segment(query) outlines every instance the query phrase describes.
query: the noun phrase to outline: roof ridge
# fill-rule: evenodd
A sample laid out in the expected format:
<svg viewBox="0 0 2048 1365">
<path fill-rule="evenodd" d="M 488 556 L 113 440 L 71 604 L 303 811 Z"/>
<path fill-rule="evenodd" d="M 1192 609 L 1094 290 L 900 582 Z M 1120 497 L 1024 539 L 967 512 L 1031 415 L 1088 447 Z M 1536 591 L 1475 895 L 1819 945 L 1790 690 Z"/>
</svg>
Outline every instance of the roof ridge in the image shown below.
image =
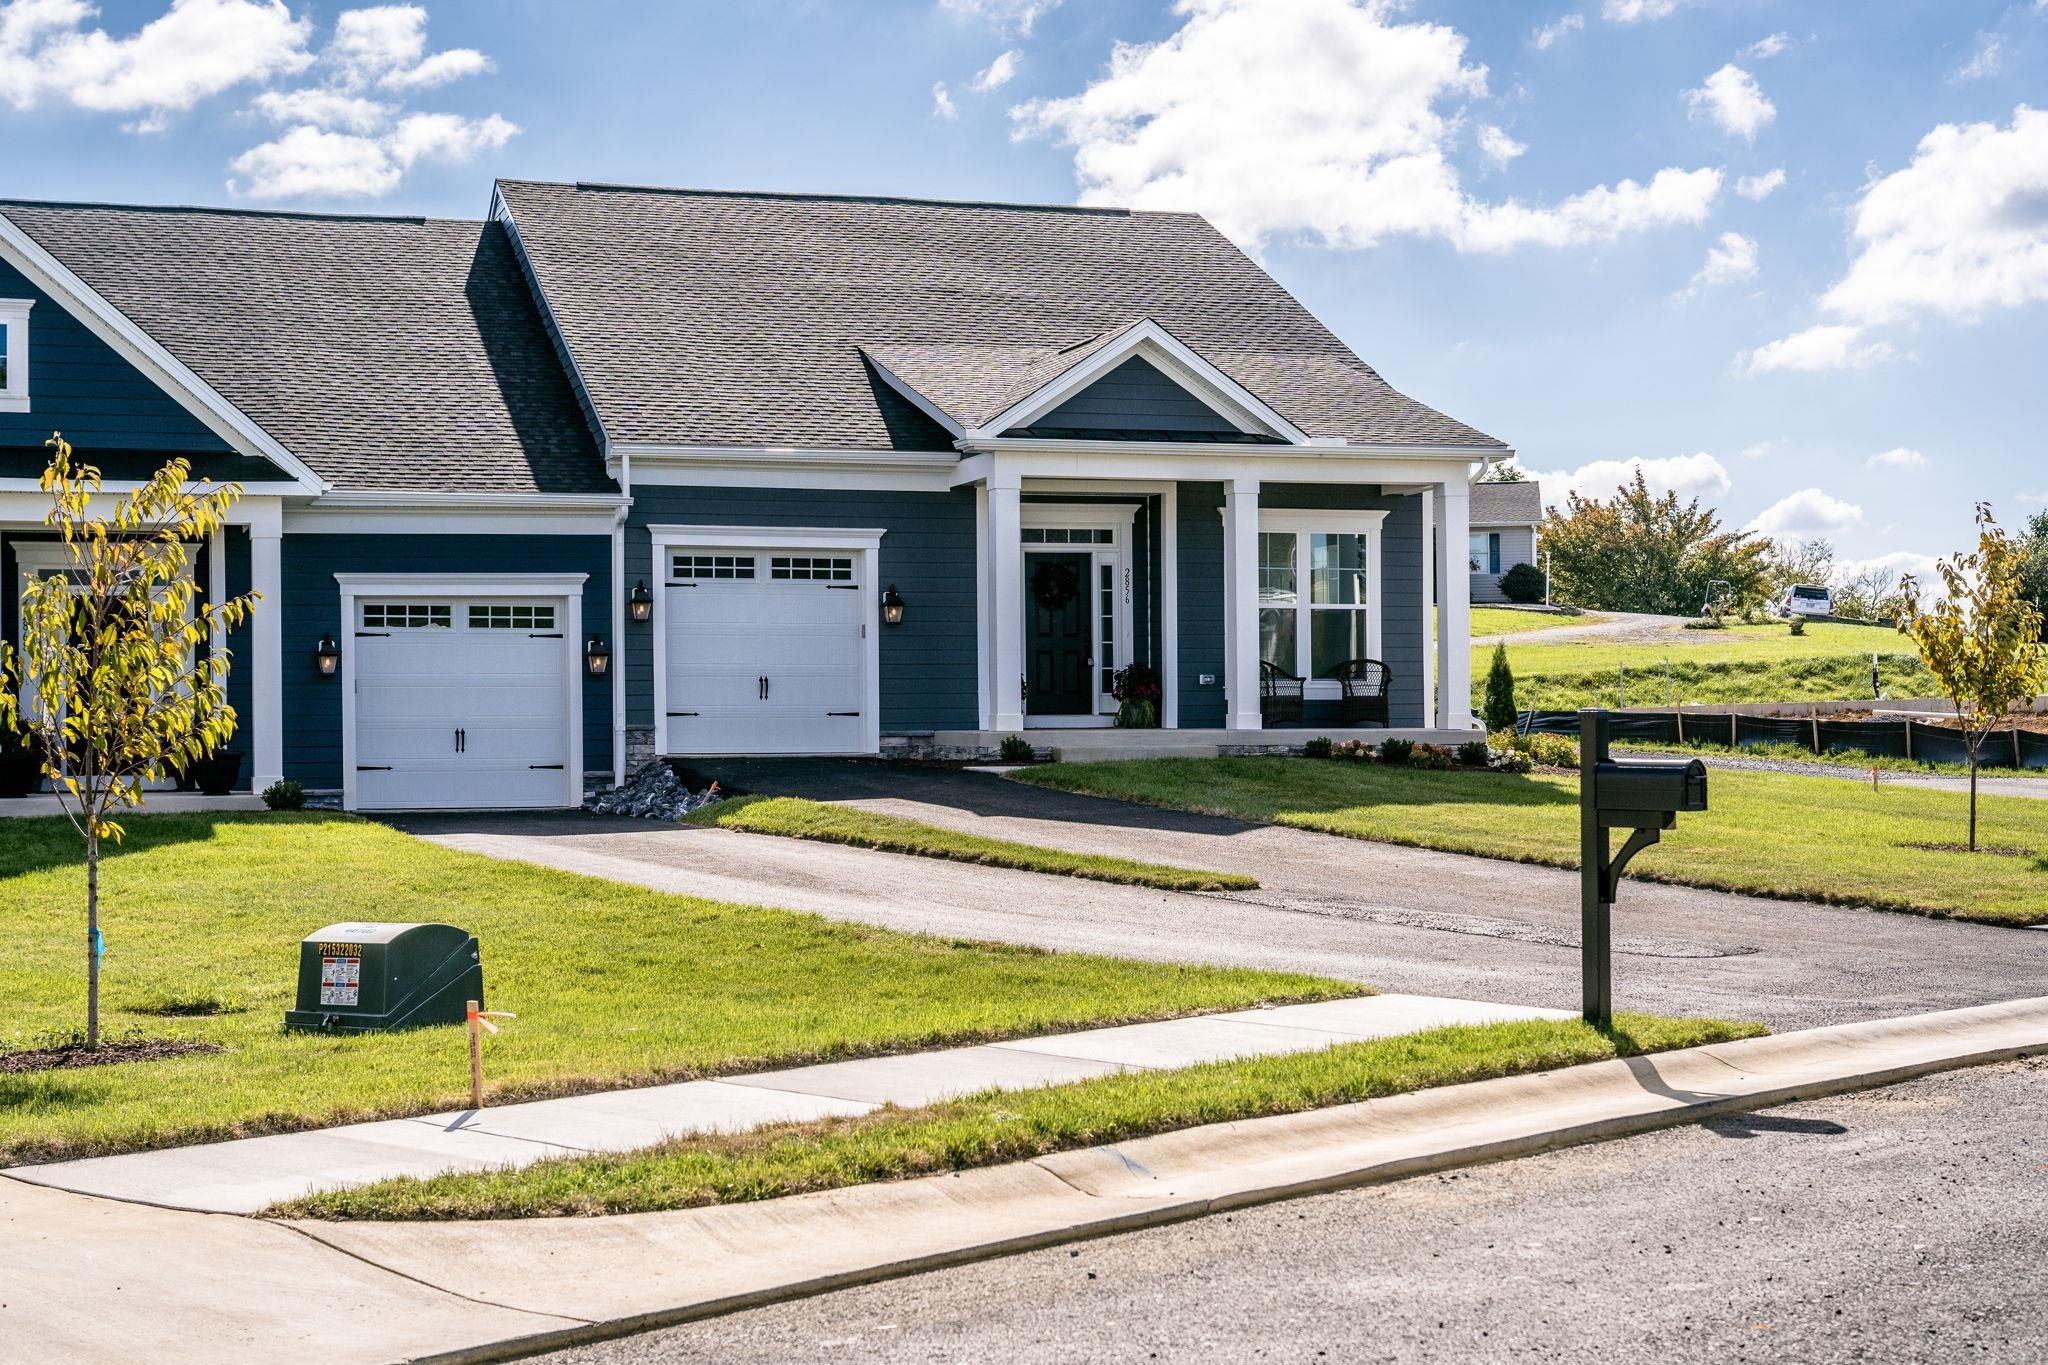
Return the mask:
<svg viewBox="0 0 2048 1365">
<path fill-rule="evenodd" d="M 959 199 L 905 195 L 661 186 L 609 182 L 516 180 L 500 177 L 498 184 L 529 185 L 596 193 L 633 193 L 682 197 L 732 198 L 988 209 L 1027 212 L 1050 212 L 1102 217 L 1133 217 L 1158 214 L 1162 211 L 1022 201 Z M 1174 213 L 1165 216 L 1199 216 L 1191 213 Z"/>
<path fill-rule="evenodd" d="M 357 222 L 410 223 L 423 225 L 438 222 L 483 225 L 485 219 L 439 218 L 424 215 L 359 213 L 184 204 L 146 204 L 105 201 L 71 201 L 0 197 L 0 207 L 107 210 L 170 214 L 204 214 L 241 217 Z"/>
</svg>

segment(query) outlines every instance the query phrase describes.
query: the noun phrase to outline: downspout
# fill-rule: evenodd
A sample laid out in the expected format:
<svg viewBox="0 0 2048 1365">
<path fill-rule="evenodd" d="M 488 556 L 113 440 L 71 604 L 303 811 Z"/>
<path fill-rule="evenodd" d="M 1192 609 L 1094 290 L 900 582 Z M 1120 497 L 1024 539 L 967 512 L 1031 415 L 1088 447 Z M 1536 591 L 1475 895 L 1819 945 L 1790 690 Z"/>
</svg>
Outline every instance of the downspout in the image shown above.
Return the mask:
<svg viewBox="0 0 2048 1365">
<path fill-rule="evenodd" d="M 612 671 L 613 749 L 614 786 L 622 784 L 625 779 L 627 730 L 625 681 L 631 658 L 626 642 L 625 625 L 625 531 L 631 503 L 629 457 L 622 455 L 619 460 L 618 482 L 627 499 L 615 511 L 611 537 L 612 597 L 612 637 L 618 664 Z"/>
</svg>

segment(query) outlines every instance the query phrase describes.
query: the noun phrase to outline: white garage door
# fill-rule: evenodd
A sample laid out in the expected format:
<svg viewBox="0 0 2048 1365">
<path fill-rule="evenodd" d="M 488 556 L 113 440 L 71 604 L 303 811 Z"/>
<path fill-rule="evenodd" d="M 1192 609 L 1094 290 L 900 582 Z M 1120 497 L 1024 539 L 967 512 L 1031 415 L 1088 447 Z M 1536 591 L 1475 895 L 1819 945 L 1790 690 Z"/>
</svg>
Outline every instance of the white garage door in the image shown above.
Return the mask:
<svg viewBox="0 0 2048 1365">
<path fill-rule="evenodd" d="M 558 601 L 357 597 L 353 649 L 355 805 L 361 809 L 490 808 L 558 807 L 569 804 L 571 644 L 565 636 L 565 604 Z"/>
<path fill-rule="evenodd" d="M 679 754 L 855 753 L 864 751 L 864 633 L 868 602 L 860 571 L 864 556 L 848 551 L 688 549 L 665 550 L 666 737 L 669 752 Z"/>
</svg>

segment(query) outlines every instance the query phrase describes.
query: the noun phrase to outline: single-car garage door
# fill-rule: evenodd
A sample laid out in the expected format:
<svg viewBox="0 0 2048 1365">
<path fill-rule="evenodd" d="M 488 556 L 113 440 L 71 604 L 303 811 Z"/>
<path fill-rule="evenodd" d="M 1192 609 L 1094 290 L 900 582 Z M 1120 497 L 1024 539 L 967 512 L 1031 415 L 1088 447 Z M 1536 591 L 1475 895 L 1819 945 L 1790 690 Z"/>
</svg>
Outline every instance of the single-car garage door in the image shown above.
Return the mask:
<svg viewBox="0 0 2048 1365">
<path fill-rule="evenodd" d="M 495 808 L 559 807 L 573 803 L 571 740 L 574 642 L 566 632 L 566 603 L 560 600 L 360 596 L 353 599 L 353 806 L 362 809 Z M 573 775 L 580 786 L 580 762 Z"/>
<path fill-rule="evenodd" d="M 665 730 L 668 752 L 678 754 L 826 754 L 866 752 L 870 747 L 864 714 L 868 595 L 861 570 L 867 556 L 857 552 L 807 549 L 692 548 L 665 550 Z"/>
</svg>

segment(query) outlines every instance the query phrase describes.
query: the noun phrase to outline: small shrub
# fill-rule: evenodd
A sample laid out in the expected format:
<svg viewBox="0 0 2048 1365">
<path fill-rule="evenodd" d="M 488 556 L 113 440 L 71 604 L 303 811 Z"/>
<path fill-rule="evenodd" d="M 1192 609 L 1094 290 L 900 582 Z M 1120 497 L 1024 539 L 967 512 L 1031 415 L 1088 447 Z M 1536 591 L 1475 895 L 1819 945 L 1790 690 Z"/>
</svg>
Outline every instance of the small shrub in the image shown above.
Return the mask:
<svg viewBox="0 0 2048 1365">
<path fill-rule="evenodd" d="M 1503 749 L 1490 750 L 1487 766 L 1491 771 L 1515 774 L 1525 774 L 1531 772 L 1534 766 L 1530 756 L 1511 746 Z"/>
<path fill-rule="evenodd" d="M 1699 617 L 1686 622 L 1683 628 L 1689 630 L 1722 630 L 1727 629 L 1726 621 L 1720 614 Z"/>
<path fill-rule="evenodd" d="M 1310 759 L 1327 760 L 1333 757 L 1333 741 L 1325 735 L 1308 739 L 1303 746 L 1303 756 Z"/>
<path fill-rule="evenodd" d="M 1007 735 L 1001 742 L 999 751 L 1002 762 L 1019 764 L 1032 762 L 1036 757 L 1034 746 L 1026 739 L 1019 735 Z"/>
<path fill-rule="evenodd" d="M 1358 740 L 1348 740 L 1333 744 L 1331 751 L 1332 757 L 1340 760 L 1357 762 L 1368 761 L 1375 756 L 1374 747 L 1366 741 Z"/>
<path fill-rule="evenodd" d="M 1382 763 L 1392 766 L 1407 766 L 1413 756 L 1416 748 L 1414 741 L 1401 738 L 1388 738 L 1378 746 L 1378 758 Z"/>
<path fill-rule="evenodd" d="M 1416 746 L 1409 760 L 1409 766 L 1421 769 L 1437 771 L 1450 770 L 1455 762 L 1453 751 L 1445 746 L 1424 743 Z"/>
<path fill-rule="evenodd" d="M 1499 581 L 1500 592 L 1512 602 L 1519 604 L 1533 604 L 1541 601 L 1545 592 L 1544 575 L 1535 565 L 1527 563 L 1518 563 L 1505 572 Z"/>
<path fill-rule="evenodd" d="M 1562 735 L 1542 734 L 1523 736 L 1516 746 L 1538 766 L 1576 769 L 1579 765 L 1579 754 L 1577 742 Z"/>
<path fill-rule="evenodd" d="M 1517 713 L 1514 678 L 1504 643 L 1496 643 L 1485 684 L 1482 718 L 1489 730 L 1513 729 Z"/>
<path fill-rule="evenodd" d="M 1807 619 L 1801 615 L 1793 615 L 1789 623 L 1789 635 L 1799 637 L 1806 635 Z"/>
<path fill-rule="evenodd" d="M 1467 767 L 1480 768 L 1488 766 L 1490 750 L 1486 740 L 1471 740 L 1460 743 L 1456 748 L 1455 757 L 1459 765 Z"/>
<path fill-rule="evenodd" d="M 304 808 L 305 794 L 301 783 L 291 779 L 280 779 L 270 784 L 260 795 L 267 808 L 274 810 L 298 810 Z"/>
</svg>

